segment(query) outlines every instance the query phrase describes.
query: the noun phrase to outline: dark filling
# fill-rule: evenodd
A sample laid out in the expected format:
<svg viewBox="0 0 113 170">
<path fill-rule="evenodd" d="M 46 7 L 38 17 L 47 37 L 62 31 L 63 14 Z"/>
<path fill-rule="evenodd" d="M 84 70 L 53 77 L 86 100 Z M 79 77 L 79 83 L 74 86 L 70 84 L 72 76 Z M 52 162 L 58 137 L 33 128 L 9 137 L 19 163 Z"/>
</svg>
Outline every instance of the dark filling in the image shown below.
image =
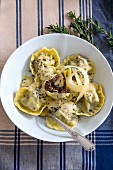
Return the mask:
<svg viewBox="0 0 113 170">
<path fill-rule="evenodd" d="M 64 86 L 62 86 L 60 87 L 55 85 L 55 82 L 59 79 L 59 75 L 58 74 L 50 80 L 46 81 L 45 86 L 45 90 L 49 91 L 50 92 L 54 92 L 63 93 L 67 93 L 68 92 Z"/>
</svg>

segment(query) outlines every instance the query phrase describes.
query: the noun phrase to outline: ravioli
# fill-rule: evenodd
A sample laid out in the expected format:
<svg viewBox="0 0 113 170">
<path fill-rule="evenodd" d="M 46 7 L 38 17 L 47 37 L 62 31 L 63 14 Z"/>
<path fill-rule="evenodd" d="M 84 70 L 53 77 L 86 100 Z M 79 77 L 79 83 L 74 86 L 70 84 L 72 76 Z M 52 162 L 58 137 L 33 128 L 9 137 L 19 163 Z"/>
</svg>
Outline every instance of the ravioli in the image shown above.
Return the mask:
<svg viewBox="0 0 113 170">
<path fill-rule="evenodd" d="M 95 73 L 95 67 L 93 63 L 94 62 L 89 61 L 85 58 L 78 54 L 73 54 L 75 55 L 69 56 L 63 60 L 62 65 L 61 63 L 62 66 L 66 65 L 64 66 L 68 65 L 77 66 L 83 68 L 88 74 L 90 79 L 92 80 L 93 77 Z"/>
<path fill-rule="evenodd" d="M 40 102 L 38 98 L 34 97 L 32 94 L 32 92 L 29 92 L 28 88 L 24 87 L 23 87 L 18 90 L 14 99 L 14 102 L 15 106 L 25 113 L 33 115 L 39 115 L 41 114 L 43 110 L 46 106 L 45 106 Z"/>
<path fill-rule="evenodd" d="M 59 56 L 57 52 L 54 48 L 50 49 L 50 50 L 46 48 L 41 48 L 43 49 L 39 50 L 33 54 L 32 55 L 30 63 L 30 68 L 33 75 L 36 75 L 39 69 L 42 68 L 41 70 L 47 67 L 50 69 L 50 66 L 56 67 L 60 64 L 60 60 Z"/>
<path fill-rule="evenodd" d="M 55 112 L 50 114 L 53 114 L 59 119 L 71 128 L 75 127 L 75 126 L 78 122 L 78 118 L 76 114 L 77 110 L 78 112 L 78 108 L 73 102 L 70 102 L 62 104 L 62 106 Z M 47 126 L 50 128 L 57 130 L 64 130 L 62 127 L 51 118 L 49 117 L 47 117 L 46 120 Z"/>
<path fill-rule="evenodd" d="M 99 112 L 102 108 L 104 104 L 105 100 L 105 97 L 103 93 L 102 86 L 100 85 L 95 84 L 97 85 L 93 88 L 95 88 L 95 92 L 90 90 L 86 92 L 88 93 L 84 94 L 84 98 L 81 98 L 83 99 L 79 101 L 77 105 L 80 110 L 78 113 L 77 111 L 77 115 L 92 116 L 93 116 Z"/>
</svg>

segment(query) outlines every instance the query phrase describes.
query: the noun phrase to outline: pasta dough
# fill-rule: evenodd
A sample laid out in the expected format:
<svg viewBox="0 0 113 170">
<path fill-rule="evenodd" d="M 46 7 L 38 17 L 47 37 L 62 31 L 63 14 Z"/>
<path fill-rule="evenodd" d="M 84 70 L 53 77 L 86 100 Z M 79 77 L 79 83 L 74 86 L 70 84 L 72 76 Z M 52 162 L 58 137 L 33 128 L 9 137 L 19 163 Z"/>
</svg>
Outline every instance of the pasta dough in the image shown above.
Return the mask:
<svg viewBox="0 0 113 170">
<path fill-rule="evenodd" d="M 33 115 L 40 115 L 43 110 L 46 106 L 43 105 L 37 98 L 33 96 L 31 92 L 29 92 L 28 88 L 23 87 L 21 88 L 20 88 L 16 94 L 14 101 L 15 105 L 22 111 L 25 113 Z"/>
<path fill-rule="evenodd" d="M 70 102 L 62 104 L 60 108 L 54 113 L 50 113 L 53 114 L 59 119 L 69 126 L 71 128 L 75 126 L 78 122 L 78 118 L 76 114 L 77 110 L 78 112 L 78 108 L 73 102 Z M 47 126 L 54 129 L 59 130 L 64 130 L 59 124 L 52 120 L 52 118 L 48 117 L 46 119 Z"/>
</svg>

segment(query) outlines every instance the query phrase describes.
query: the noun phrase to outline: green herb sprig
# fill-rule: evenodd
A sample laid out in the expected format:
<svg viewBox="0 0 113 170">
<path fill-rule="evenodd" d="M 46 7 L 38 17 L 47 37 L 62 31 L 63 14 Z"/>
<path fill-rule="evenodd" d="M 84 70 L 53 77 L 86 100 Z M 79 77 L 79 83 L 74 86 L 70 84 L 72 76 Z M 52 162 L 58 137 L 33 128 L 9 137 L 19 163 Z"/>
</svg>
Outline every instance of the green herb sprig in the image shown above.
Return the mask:
<svg viewBox="0 0 113 170">
<path fill-rule="evenodd" d="M 52 24 L 47 27 L 46 28 L 52 32 L 56 33 L 60 33 L 69 34 L 69 33 L 68 29 L 64 26 L 64 27 L 61 26 L 56 23 L 56 25 L 52 25 Z"/>
<path fill-rule="evenodd" d="M 105 31 L 103 27 L 101 27 L 99 22 L 95 20 L 94 22 L 91 18 L 87 20 L 89 21 L 88 22 L 92 25 L 92 31 L 93 33 L 94 29 L 98 32 L 105 35 L 108 40 L 109 45 L 113 48 L 113 36 L 111 32 L 111 29 L 108 33 L 106 30 Z"/>
<path fill-rule="evenodd" d="M 87 22 L 83 20 L 82 20 L 80 16 L 78 17 L 76 17 L 75 12 L 69 11 L 71 12 L 67 13 L 68 17 L 69 17 L 73 20 L 72 21 L 70 24 L 71 29 L 72 28 L 74 32 L 79 34 L 80 36 L 81 37 L 91 43 L 92 43 L 90 36 L 92 33 L 89 27 L 87 26 Z"/>
<path fill-rule="evenodd" d="M 76 16 L 75 12 L 70 11 L 70 12 L 67 13 L 67 16 L 71 19 L 69 27 L 77 34 L 82 38 L 96 46 L 93 42 L 91 37 L 95 36 L 95 32 L 98 33 L 104 34 L 106 38 L 107 39 L 110 46 L 111 47 L 113 48 L 113 36 L 111 32 L 112 31 L 108 31 L 108 32 L 102 27 L 101 27 L 99 22 L 97 21 L 92 21 L 94 20 L 90 18 L 87 20 L 86 21 L 82 20 L 81 16 L 77 17 Z M 63 26 L 56 24 L 57 25 L 52 25 L 52 24 L 47 27 L 46 27 L 49 31 L 57 33 L 62 33 L 69 34 L 71 33 L 68 28 L 64 27 L 66 26 L 62 27 Z"/>
</svg>

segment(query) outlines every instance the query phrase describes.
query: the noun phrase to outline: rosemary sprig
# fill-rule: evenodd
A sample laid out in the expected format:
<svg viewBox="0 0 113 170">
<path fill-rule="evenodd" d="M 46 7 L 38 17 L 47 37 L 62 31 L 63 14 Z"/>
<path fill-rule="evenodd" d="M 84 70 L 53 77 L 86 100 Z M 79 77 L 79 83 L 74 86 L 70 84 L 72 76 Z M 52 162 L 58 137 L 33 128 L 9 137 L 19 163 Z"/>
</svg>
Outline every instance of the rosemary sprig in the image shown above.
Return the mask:
<svg viewBox="0 0 113 170">
<path fill-rule="evenodd" d="M 69 33 L 68 29 L 64 26 L 64 27 L 61 26 L 56 23 L 56 25 L 52 25 L 52 24 L 47 27 L 46 28 L 52 32 L 59 33 L 69 34 Z"/>
<path fill-rule="evenodd" d="M 97 31 L 97 32 L 101 32 L 100 33 L 105 35 L 108 40 L 109 45 L 113 48 L 113 35 L 111 33 L 111 29 L 108 33 L 106 30 L 105 31 L 103 27 L 101 27 L 99 22 L 95 20 L 94 22 L 91 18 L 87 20 L 89 21 L 88 22 L 93 26 L 91 27 Z"/>
<path fill-rule="evenodd" d="M 76 16 L 75 12 L 69 11 L 71 12 L 67 13 L 68 17 L 72 19 L 71 24 L 70 22 L 70 26 L 73 30 L 75 32 L 79 34 L 81 38 L 82 38 L 96 46 L 98 49 L 97 45 L 94 44 L 92 40 L 92 37 L 93 33 L 91 29 L 91 27 L 92 29 L 91 24 L 87 23 L 89 22 L 87 21 L 82 20 L 81 16 L 77 17 Z"/>
<path fill-rule="evenodd" d="M 93 42 L 91 37 L 94 36 L 95 36 L 95 31 L 99 33 L 104 34 L 108 41 L 109 45 L 113 48 L 113 34 L 112 36 L 111 31 L 107 32 L 103 27 L 101 27 L 99 22 L 98 21 L 94 21 L 90 18 L 87 20 L 86 21 L 82 20 L 81 16 L 77 17 L 76 16 L 75 12 L 69 11 L 71 12 L 67 13 L 68 16 L 71 20 L 70 24 L 70 28 L 82 38 L 86 40 L 96 46 Z M 53 25 L 52 24 L 47 27 L 46 28 L 51 31 L 53 32 L 60 33 L 70 34 L 70 32 L 64 25 L 64 27 L 57 25 L 59 24 Z"/>
</svg>

